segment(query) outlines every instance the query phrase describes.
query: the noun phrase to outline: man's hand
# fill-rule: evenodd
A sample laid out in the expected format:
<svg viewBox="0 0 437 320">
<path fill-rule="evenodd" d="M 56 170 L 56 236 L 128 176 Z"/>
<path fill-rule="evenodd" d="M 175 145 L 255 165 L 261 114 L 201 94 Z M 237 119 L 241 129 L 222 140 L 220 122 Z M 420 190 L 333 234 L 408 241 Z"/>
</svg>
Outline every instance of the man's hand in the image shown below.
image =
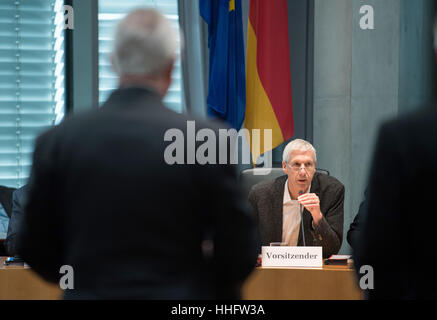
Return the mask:
<svg viewBox="0 0 437 320">
<path fill-rule="evenodd" d="M 319 198 L 316 194 L 312 193 L 307 193 L 298 197 L 298 202 L 304 206 L 304 208 L 308 210 L 311 214 L 313 218 L 314 227 L 315 226 L 317 226 L 323 216 L 320 210 L 320 202 Z"/>
</svg>

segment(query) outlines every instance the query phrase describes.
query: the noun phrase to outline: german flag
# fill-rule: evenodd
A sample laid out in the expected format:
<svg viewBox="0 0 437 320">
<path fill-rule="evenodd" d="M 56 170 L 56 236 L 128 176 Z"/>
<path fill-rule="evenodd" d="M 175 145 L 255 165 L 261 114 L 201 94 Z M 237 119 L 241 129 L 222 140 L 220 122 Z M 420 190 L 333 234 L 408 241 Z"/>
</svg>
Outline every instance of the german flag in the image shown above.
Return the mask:
<svg viewBox="0 0 437 320">
<path fill-rule="evenodd" d="M 263 130 L 272 129 L 272 149 L 294 136 L 291 84 L 290 57 L 288 23 L 288 13 L 286 0 L 250 0 L 246 70 L 246 106 L 244 126 L 247 130 L 261 129 L 260 148 L 253 148 L 251 143 L 252 156 L 255 163 L 258 156 L 270 150 L 268 145 L 264 146 Z"/>
</svg>

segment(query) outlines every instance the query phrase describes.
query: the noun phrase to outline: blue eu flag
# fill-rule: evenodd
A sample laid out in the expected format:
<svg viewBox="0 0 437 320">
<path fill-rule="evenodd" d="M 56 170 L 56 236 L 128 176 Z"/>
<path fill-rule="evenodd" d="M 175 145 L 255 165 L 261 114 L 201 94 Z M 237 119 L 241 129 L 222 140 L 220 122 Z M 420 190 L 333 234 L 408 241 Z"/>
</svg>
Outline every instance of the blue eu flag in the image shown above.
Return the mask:
<svg viewBox="0 0 437 320">
<path fill-rule="evenodd" d="M 200 0 L 200 13 L 202 17 L 208 25 L 208 43 L 210 51 L 209 68 L 209 84 L 207 102 L 209 116 L 222 119 L 229 123 L 234 129 L 240 129 L 244 119 L 245 114 L 246 96 L 245 73 L 244 41 L 243 37 L 242 18 L 241 0 Z"/>
</svg>

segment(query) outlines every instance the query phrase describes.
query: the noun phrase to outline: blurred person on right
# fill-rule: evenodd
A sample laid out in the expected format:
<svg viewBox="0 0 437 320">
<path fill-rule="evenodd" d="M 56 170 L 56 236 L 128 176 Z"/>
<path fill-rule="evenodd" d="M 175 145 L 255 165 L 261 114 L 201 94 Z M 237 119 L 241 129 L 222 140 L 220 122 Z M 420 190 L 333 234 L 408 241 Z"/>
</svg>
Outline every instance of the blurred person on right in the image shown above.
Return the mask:
<svg viewBox="0 0 437 320">
<path fill-rule="evenodd" d="M 433 201 L 437 193 L 437 104 L 428 108 L 384 123 L 380 129 L 373 157 L 369 181 L 369 190 L 367 207 L 360 218 L 361 229 L 355 251 L 354 260 L 359 279 L 373 269 L 373 288 L 366 289 L 369 299 L 437 299 L 437 281 L 433 268 L 434 255 L 436 250 L 436 235 L 432 225 L 436 214 Z M 434 48 L 437 58 L 437 19 L 434 25 Z M 363 266 L 363 273 L 358 273 Z"/>
<path fill-rule="evenodd" d="M 66 289 L 64 299 L 239 299 L 242 283 L 256 265 L 258 244 L 255 225 L 237 183 L 235 169 L 231 165 L 170 164 L 164 159 L 169 145 L 165 137 L 169 130 L 185 135 L 188 144 L 194 143 L 186 133 L 189 120 L 195 120 L 165 108 L 162 101 L 170 86 L 177 45 L 177 41 L 170 23 L 160 12 L 150 9 L 137 9 L 126 16 L 117 27 L 112 62 L 119 79 L 119 86 L 100 109 L 71 116 L 58 126 L 47 131 L 37 139 L 29 181 L 25 212 L 17 237 L 17 251 L 34 271 L 50 282 L 59 283 L 63 266 L 70 266 L 74 272 L 73 289 Z M 216 132 L 224 125 L 196 120 L 196 128 L 213 128 Z M 181 143 L 182 158 L 193 156 Z"/>
</svg>

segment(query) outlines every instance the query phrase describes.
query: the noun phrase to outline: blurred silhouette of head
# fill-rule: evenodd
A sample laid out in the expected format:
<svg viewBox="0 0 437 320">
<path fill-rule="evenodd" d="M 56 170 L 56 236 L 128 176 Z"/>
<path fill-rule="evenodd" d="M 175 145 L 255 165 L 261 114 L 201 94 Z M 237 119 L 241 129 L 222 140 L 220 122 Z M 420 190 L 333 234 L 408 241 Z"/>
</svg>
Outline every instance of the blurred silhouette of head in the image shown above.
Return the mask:
<svg viewBox="0 0 437 320">
<path fill-rule="evenodd" d="M 176 56 L 177 42 L 175 33 L 168 19 L 164 17 L 161 13 L 153 9 L 136 9 L 127 15 L 118 25 L 115 34 L 114 45 L 111 57 L 111 62 L 115 71 L 119 77 L 119 87 L 134 86 L 145 86 L 154 88 L 161 96 L 165 95 L 171 83 L 171 75 Z"/>
</svg>

